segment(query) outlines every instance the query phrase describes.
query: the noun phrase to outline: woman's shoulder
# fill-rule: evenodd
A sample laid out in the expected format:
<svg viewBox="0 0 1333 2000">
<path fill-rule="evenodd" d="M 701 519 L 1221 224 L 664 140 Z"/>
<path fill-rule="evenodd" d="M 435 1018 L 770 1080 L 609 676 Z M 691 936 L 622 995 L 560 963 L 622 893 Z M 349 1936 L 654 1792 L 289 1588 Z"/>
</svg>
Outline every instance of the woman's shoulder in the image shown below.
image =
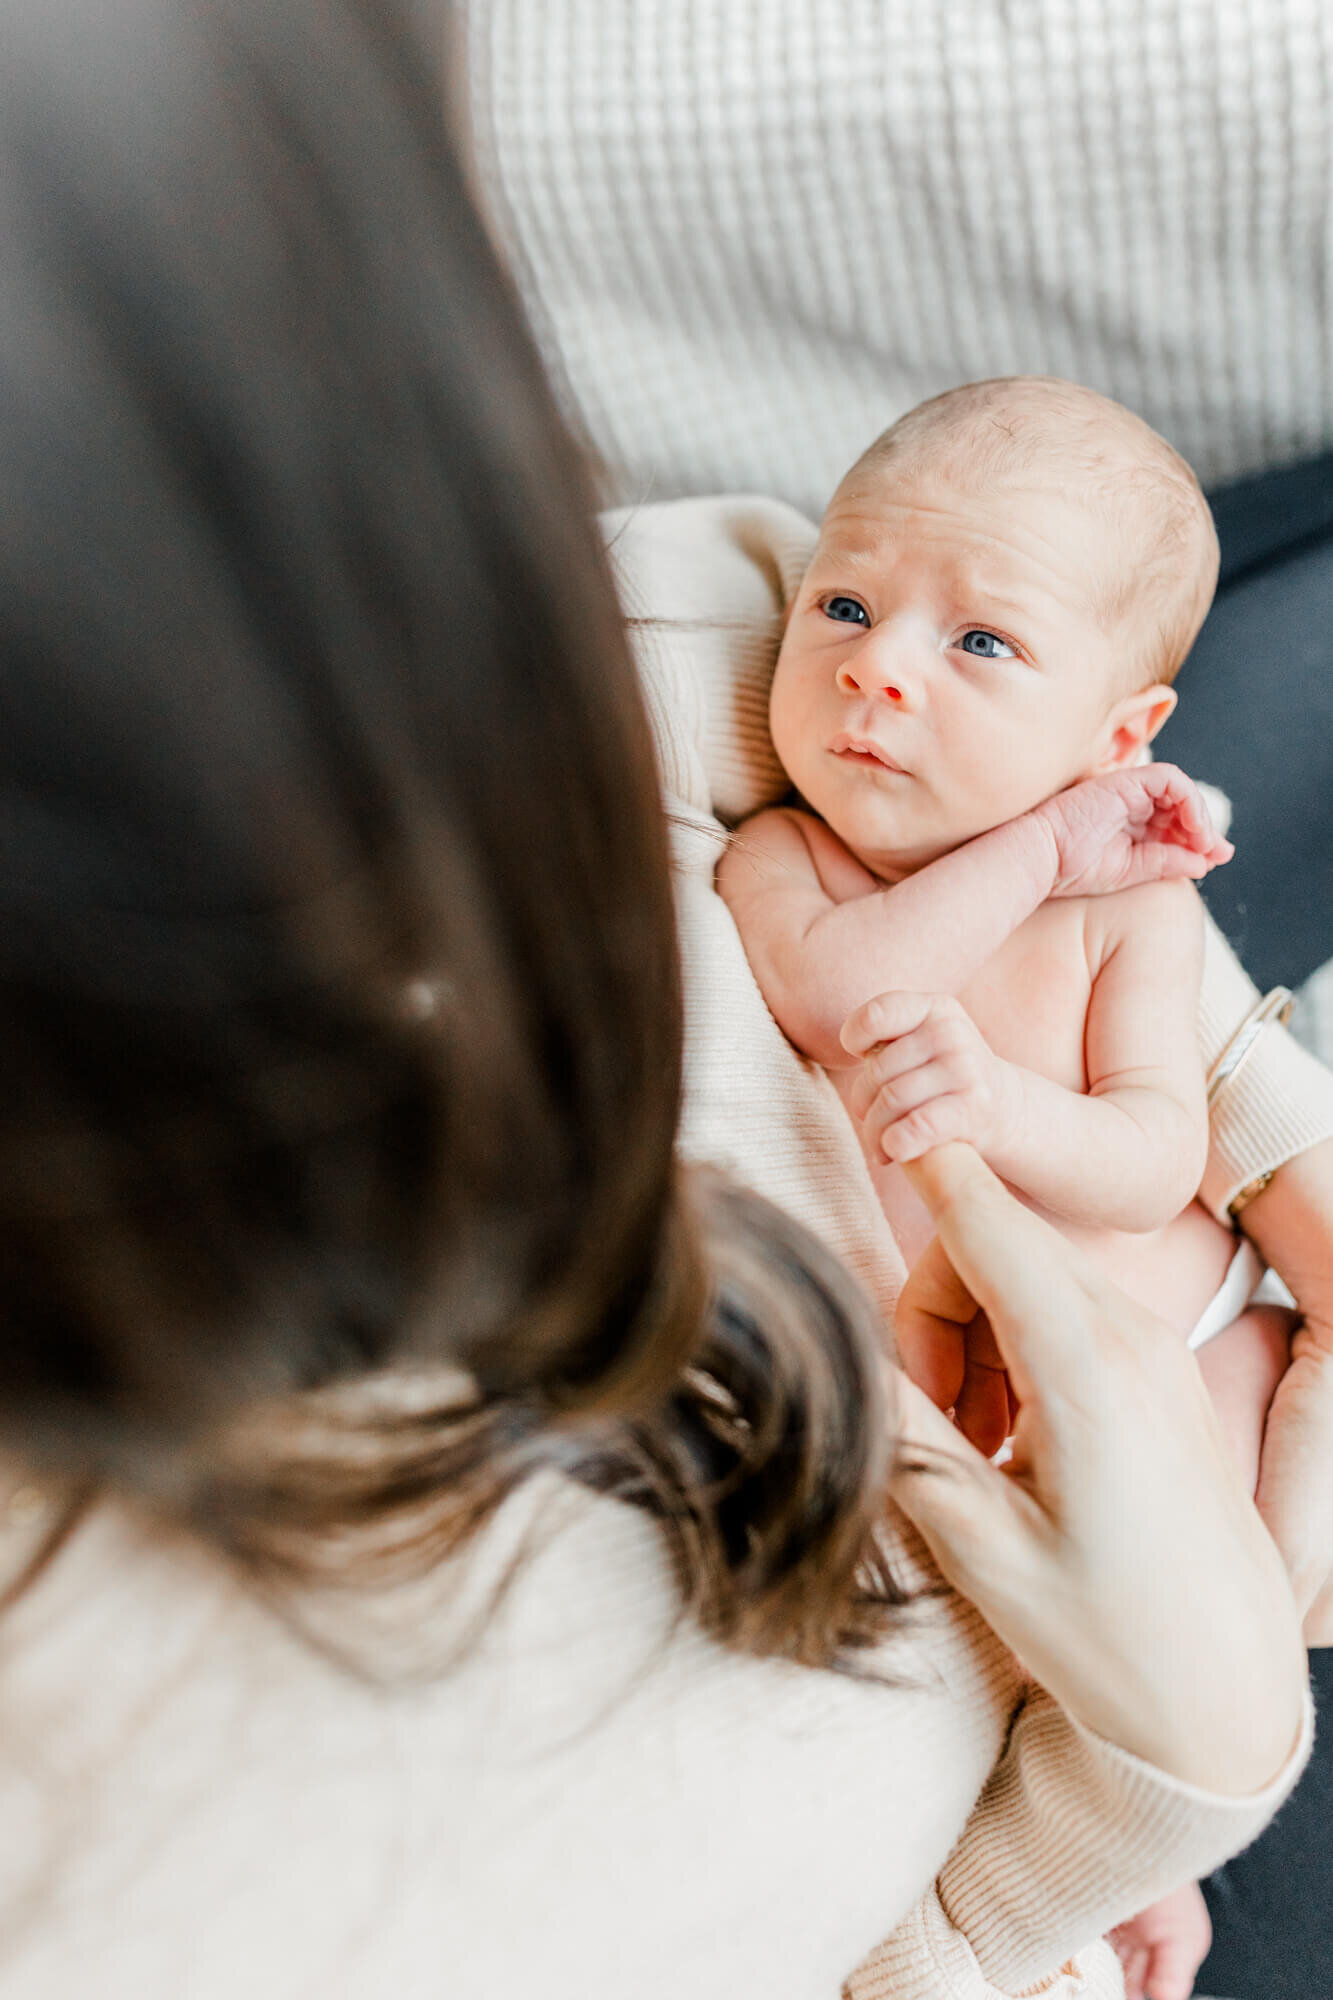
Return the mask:
<svg viewBox="0 0 1333 2000">
<path fill-rule="evenodd" d="M 83 1989 L 175 2000 L 190 1967 L 191 1994 L 278 1996 L 315 1980 L 329 1996 L 424 1992 L 422 1967 L 450 1963 L 453 1990 L 519 1990 L 529 1980 L 551 1996 L 586 1994 L 588 1966 L 616 1967 L 637 1994 L 829 1991 L 917 1897 L 923 1855 L 942 1863 L 995 1760 L 1016 1696 L 1012 1665 L 956 1598 L 927 1602 L 875 1668 L 898 1679 L 859 1679 L 746 1657 L 707 1639 L 681 1606 L 659 1534 L 645 1514 L 545 1475 L 512 1496 L 443 1591 L 426 1589 L 378 1612 L 394 1645 L 410 1625 L 412 1670 L 379 1682 L 365 1673 L 367 1630 L 346 1617 L 360 1657 L 350 1667 L 309 1642 L 199 1548 L 107 1504 L 91 1511 L 10 1618 L 0 1690 L 8 1723 L 0 1753 L 0 1818 L 24 1837 L 5 1846 L 0 1995 L 36 2000 Z M 680 1926 L 671 1968 L 655 1969 L 664 1884 Z M 798 1941 L 758 1913 L 795 1907 L 812 1914 Z"/>
</svg>

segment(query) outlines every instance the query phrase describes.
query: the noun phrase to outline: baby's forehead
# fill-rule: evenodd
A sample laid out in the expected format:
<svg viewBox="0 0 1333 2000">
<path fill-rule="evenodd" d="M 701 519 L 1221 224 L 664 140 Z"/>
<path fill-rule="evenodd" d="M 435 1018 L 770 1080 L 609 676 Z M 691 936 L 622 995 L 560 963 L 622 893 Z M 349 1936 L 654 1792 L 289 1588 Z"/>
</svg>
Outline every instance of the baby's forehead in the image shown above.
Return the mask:
<svg viewBox="0 0 1333 2000">
<path fill-rule="evenodd" d="M 1021 595 L 1057 591 L 1068 610 L 1082 609 L 1093 622 L 1111 581 L 1122 574 L 1129 550 L 1116 522 L 1054 477 L 1043 481 L 1039 468 L 1026 477 L 970 480 L 937 466 L 890 463 L 882 467 L 857 467 L 835 494 L 822 522 L 815 561 L 835 562 L 852 573 L 883 574 L 916 555 L 929 556 L 933 568 L 963 588 Z"/>
<path fill-rule="evenodd" d="M 1125 640 L 1135 675 L 1170 679 L 1187 653 L 1208 608 L 1217 577 L 1218 548 L 1209 509 L 1191 469 L 1169 444 L 1130 410 L 1080 385 L 1044 377 L 1017 377 L 963 385 L 916 407 L 875 440 L 844 477 L 824 518 L 817 556 L 835 546 L 853 558 L 858 537 L 867 545 L 858 558 L 870 567 L 899 560 L 919 530 L 938 566 L 961 566 L 969 542 L 992 540 L 1012 581 L 1027 578 L 1019 595 L 1051 589 L 1067 620 L 1078 614 Z M 926 508 L 907 503 L 929 488 Z M 987 588 L 980 569 L 969 587 Z"/>
</svg>

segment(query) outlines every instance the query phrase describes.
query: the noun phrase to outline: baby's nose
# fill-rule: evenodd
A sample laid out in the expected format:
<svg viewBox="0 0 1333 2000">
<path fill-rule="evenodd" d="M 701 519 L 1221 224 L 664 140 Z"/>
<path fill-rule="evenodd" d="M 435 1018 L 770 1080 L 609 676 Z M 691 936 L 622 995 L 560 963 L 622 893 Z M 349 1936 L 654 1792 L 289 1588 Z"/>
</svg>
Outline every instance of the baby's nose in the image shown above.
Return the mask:
<svg viewBox="0 0 1333 2000">
<path fill-rule="evenodd" d="M 884 635 L 873 633 L 838 666 L 835 680 L 841 692 L 881 698 L 896 705 L 913 708 L 918 704 L 920 677 L 914 671 L 905 646 L 893 643 Z"/>
</svg>

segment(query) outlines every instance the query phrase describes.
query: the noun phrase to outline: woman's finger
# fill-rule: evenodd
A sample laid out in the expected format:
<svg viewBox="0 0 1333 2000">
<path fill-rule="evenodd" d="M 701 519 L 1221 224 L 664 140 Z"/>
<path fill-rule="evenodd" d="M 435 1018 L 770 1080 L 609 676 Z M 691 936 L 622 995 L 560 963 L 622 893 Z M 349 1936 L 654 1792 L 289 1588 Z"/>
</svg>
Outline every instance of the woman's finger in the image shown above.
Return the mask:
<svg viewBox="0 0 1333 2000">
<path fill-rule="evenodd" d="M 1145 2000 L 1189 2000 L 1194 1990 L 1194 1978 L 1201 1961 L 1194 1953 L 1188 1941 L 1166 1939 L 1153 1946 L 1148 1954 L 1142 1985 Z"/>
<path fill-rule="evenodd" d="M 1012 1196 L 971 1146 L 955 1142 L 938 1147 L 904 1169 L 933 1216 L 942 1251 L 973 1307 L 984 1309 L 1021 1402 L 1040 1390 L 1068 1389 L 1077 1402 L 1084 1347 L 1078 1333 L 1086 1321 L 1089 1301 L 1074 1258 L 1062 1235 Z"/>
<path fill-rule="evenodd" d="M 1121 1959 L 1124 1970 L 1126 2000 L 1146 2000 L 1144 1983 L 1148 1962 L 1147 1950 L 1138 1946 L 1128 1948 Z"/>
<path fill-rule="evenodd" d="M 899 1421 L 898 1447 L 890 1482 L 891 1497 L 922 1534 L 943 1577 L 985 1610 L 1000 1596 L 1021 1590 L 1011 1580 L 1030 1571 L 1027 1551 L 1039 1511 L 1028 1495 L 987 1460 L 913 1382 L 900 1374 L 896 1386 Z"/>
<path fill-rule="evenodd" d="M 1161 1321 L 1129 1300 L 1053 1228 L 1014 1199 L 970 1147 L 953 1144 L 926 1157 L 910 1176 L 931 1210 L 954 1284 L 932 1258 L 933 1307 L 969 1337 L 983 1308 L 1021 1403 L 1011 1464 L 1003 1470 L 989 1463 L 913 1383 L 899 1384 L 909 1448 L 897 1456 L 893 1495 L 920 1530 L 944 1576 L 971 1600 L 1042 1685 L 1088 1728 L 1188 1783 L 1243 1794 L 1268 1783 L 1290 1753 L 1300 1726 L 1305 1661 L 1292 1594 L 1277 1553 L 1237 1478 L 1188 1351 Z"/>
</svg>

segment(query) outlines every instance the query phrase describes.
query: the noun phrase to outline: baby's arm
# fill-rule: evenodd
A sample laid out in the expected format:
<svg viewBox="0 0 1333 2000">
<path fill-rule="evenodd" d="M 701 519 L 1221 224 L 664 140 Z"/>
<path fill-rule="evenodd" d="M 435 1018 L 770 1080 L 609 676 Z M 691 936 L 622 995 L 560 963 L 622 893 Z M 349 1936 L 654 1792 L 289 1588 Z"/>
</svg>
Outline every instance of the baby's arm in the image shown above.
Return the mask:
<svg viewBox="0 0 1333 2000">
<path fill-rule="evenodd" d="M 761 813 L 743 825 L 719 862 L 716 886 L 731 910 L 764 1000 L 790 1041 L 825 1067 L 846 1067 L 854 1063 L 838 1036 L 845 1018 L 870 993 L 907 986 L 951 993 L 964 983 L 1054 890 L 1058 865 L 1057 845 L 1034 813 L 987 832 L 891 887 L 879 882 L 822 822 L 803 812 L 781 809 Z"/>
<path fill-rule="evenodd" d="M 880 884 L 828 828 L 808 814 L 785 810 L 761 813 L 742 827 L 718 864 L 717 886 L 732 912 L 765 1001 L 792 1043 L 826 1067 L 846 1067 L 853 1060 L 839 1035 L 845 1019 L 871 995 L 897 990 L 956 993 L 1037 907 L 1051 896 L 1096 895 L 1166 876 L 1199 876 L 1231 852 L 1214 834 L 1193 784 L 1171 765 L 1155 765 L 1083 782 L 1014 820 L 986 832 L 889 887 Z"/>
<path fill-rule="evenodd" d="M 930 996 L 886 993 L 853 1016 L 844 1033 L 850 1047 L 872 1051 L 850 1096 L 852 1110 L 865 1118 L 867 1137 L 889 1159 L 902 1163 L 949 1139 L 969 1139 L 1003 1178 L 1052 1213 L 1081 1224 L 1137 1232 L 1164 1226 L 1197 1192 L 1208 1148 L 1207 1107 L 1195 1023 L 1202 954 L 1202 910 L 1188 882 L 1161 882 L 1128 892 L 1103 911 L 1112 931 L 1094 986 L 1085 1027 L 1086 1096 L 995 1056 L 958 1004 Z"/>
</svg>

